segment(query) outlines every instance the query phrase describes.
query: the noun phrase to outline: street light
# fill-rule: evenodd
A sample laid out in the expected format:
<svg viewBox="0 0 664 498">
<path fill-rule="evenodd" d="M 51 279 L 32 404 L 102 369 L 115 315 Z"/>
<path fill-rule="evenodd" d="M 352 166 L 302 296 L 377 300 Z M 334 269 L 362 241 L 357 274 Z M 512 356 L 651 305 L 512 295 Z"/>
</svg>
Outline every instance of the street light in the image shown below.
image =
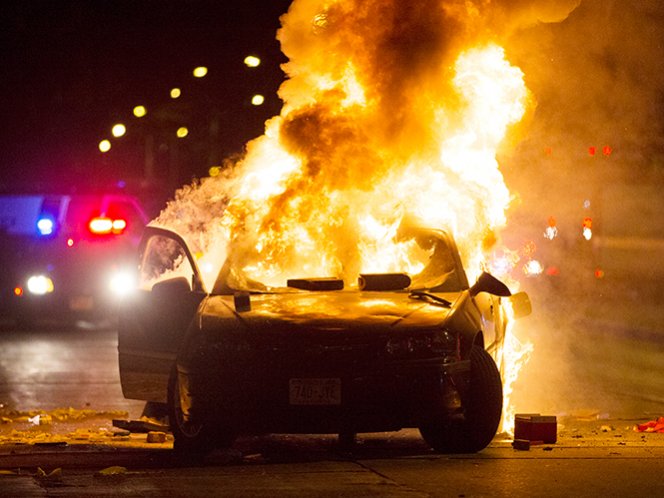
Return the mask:
<svg viewBox="0 0 664 498">
<path fill-rule="evenodd" d="M 254 68 L 259 66 L 261 62 L 260 58 L 256 56 L 252 55 L 250 55 L 246 57 L 245 56 L 244 63 L 247 67 Z"/>
<path fill-rule="evenodd" d="M 126 132 L 126 127 L 123 123 L 118 123 L 113 126 L 111 131 L 113 136 L 117 138 L 124 136 Z"/>
<path fill-rule="evenodd" d="M 202 78 L 206 76 L 208 72 L 208 71 L 207 67 L 203 66 L 199 66 L 193 69 L 193 76 L 197 78 Z"/>
<path fill-rule="evenodd" d="M 111 143 L 109 140 L 105 139 L 99 142 L 98 147 L 101 152 L 104 153 L 108 152 L 111 148 Z"/>
<path fill-rule="evenodd" d="M 135 117 L 140 118 L 144 117 L 147 113 L 147 108 L 142 105 L 138 105 L 133 108 L 133 113 Z"/>
</svg>

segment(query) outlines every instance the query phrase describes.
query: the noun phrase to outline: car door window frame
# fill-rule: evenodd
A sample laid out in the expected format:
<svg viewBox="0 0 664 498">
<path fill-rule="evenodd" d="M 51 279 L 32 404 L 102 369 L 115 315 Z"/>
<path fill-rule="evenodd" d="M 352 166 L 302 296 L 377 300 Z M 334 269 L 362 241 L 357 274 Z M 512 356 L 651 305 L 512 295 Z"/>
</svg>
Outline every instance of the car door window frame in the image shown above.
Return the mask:
<svg viewBox="0 0 664 498">
<path fill-rule="evenodd" d="M 186 258 L 191 269 L 192 273 L 190 283 L 192 291 L 207 293 L 196 261 L 188 247 L 186 241 L 179 235 L 172 231 L 156 227 L 149 226 L 145 228 L 144 233 L 139 249 L 139 274 L 141 279 L 143 278 L 142 274 L 143 270 L 147 263 L 147 259 L 149 256 L 148 251 L 151 247 L 150 242 L 156 237 L 161 237 L 173 241 Z M 152 284 L 165 280 L 164 278 L 156 278 Z M 174 271 L 172 277 L 174 278 L 182 275 Z M 177 268 L 172 268 L 172 270 L 177 270 Z"/>
</svg>

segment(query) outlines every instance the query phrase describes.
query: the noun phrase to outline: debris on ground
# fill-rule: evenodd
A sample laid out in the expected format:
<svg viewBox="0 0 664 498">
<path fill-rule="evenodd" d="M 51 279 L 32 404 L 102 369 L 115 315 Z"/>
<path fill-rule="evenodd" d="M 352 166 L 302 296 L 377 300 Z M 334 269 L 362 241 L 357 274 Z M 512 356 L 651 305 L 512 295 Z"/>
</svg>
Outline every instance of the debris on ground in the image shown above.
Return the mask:
<svg viewBox="0 0 664 498">
<path fill-rule="evenodd" d="M 664 417 L 659 417 L 658 419 L 654 420 L 642 424 L 638 424 L 633 428 L 637 432 L 660 433 L 664 433 Z"/>
<path fill-rule="evenodd" d="M 530 450 L 531 443 L 529 440 L 523 439 L 514 439 L 512 443 L 512 446 L 515 450 L 526 451 Z"/>
<path fill-rule="evenodd" d="M 37 468 L 37 473 L 35 477 L 41 481 L 54 482 L 62 482 L 62 468 L 57 468 L 49 473 L 46 472 L 40 467 Z"/>
<path fill-rule="evenodd" d="M 514 440 L 526 440 L 533 444 L 536 442 L 550 444 L 556 443 L 557 439 L 557 420 L 556 416 L 549 416 L 536 414 L 516 414 L 515 419 Z"/>
<path fill-rule="evenodd" d="M 147 435 L 146 442 L 152 444 L 161 444 L 165 442 L 166 442 L 166 433 L 162 431 L 150 431 Z"/>
<path fill-rule="evenodd" d="M 29 423 L 35 425 L 43 425 L 49 423 L 77 422 L 89 419 L 98 418 L 126 418 L 129 414 L 125 411 L 100 411 L 92 409 L 78 409 L 71 407 L 66 408 L 59 408 L 51 410 L 33 410 L 25 411 L 5 409 L 0 410 L 1 419 L 3 424 L 16 423 Z"/>
<path fill-rule="evenodd" d="M 51 410 L 16 410 L 0 405 L 0 445 L 29 445 L 37 447 L 59 447 L 80 443 L 85 444 L 129 442 L 133 432 L 146 433 L 150 431 L 162 432 L 164 436 L 152 436 L 151 442 L 162 444 L 173 438 L 168 433 L 168 426 L 154 419 L 144 417 L 136 421 L 126 420 L 129 414 L 125 411 L 102 411 L 91 409 L 59 408 Z M 110 422 L 125 421 L 130 430 L 116 427 Z"/>
<path fill-rule="evenodd" d="M 157 420 L 147 417 L 141 417 L 140 419 L 136 420 L 112 419 L 113 426 L 122 429 L 129 431 L 132 433 L 148 433 L 152 431 L 162 432 L 166 432 L 170 429 L 167 425 L 163 424 Z"/>
<path fill-rule="evenodd" d="M 127 473 L 127 469 L 126 467 L 118 466 L 110 466 L 112 467 L 108 467 L 101 470 L 96 473 L 97 476 L 104 476 L 119 475 Z"/>
</svg>

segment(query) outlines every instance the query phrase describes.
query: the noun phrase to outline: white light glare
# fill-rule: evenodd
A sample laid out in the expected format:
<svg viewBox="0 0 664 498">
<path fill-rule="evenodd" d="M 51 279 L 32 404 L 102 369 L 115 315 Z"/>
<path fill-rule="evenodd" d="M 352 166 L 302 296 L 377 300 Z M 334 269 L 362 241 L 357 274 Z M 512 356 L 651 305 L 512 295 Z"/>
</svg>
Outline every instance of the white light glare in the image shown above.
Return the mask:
<svg viewBox="0 0 664 498">
<path fill-rule="evenodd" d="M 37 223 L 37 227 L 40 234 L 45 236 L 46 235 L 52 235 L 54 231 L 55 225 L 54 220 L 44 217 L 46 218 L 40 218 Z"/>
<path fill-rule="evenodd" d="M 36 295 L 44 295 L 50 293 L 54 291 L 54 285 L 52 280 L 48 277 L 44 275 L 33 275 L 28 279 L 27 284 L 27 288 L 30 293 Z"/>
<path fill-rule="evenodd" d="M 136 281 L 133 272 L 127 271 L 118 271 L 112 275 L 109 281 L 109 288 L 114 295 L 118 297 L 125 297 L 133 293 L 136 288 Z"/>
<path fill-rule="evenodd" d="M 524 264 L 523 271 L 528 276 L 535 276 L 539 275 L 543 273 L 543 267 L 539 261 L 533 259 Z"/>
</svg>

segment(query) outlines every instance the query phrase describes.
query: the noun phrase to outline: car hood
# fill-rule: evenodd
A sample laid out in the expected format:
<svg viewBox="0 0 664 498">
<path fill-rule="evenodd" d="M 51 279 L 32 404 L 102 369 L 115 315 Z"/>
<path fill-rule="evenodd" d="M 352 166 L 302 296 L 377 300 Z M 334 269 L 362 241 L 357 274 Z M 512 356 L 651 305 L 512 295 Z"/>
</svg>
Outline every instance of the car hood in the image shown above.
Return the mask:
<svg viewBox="0 0 664 498">
<path fill-rule="evenodd" d="M 259 294 L 249 296 L 249 305 L 243 312 L 241 305 L 236 308 L 233 296 L 210 296 L 204 304 L 200 312 L 201 328 L 215 328 L 219 327 L 252 330 L 263 329 L 276 330 L 284 328 L 293 329 L 345 330 L 360 329 L 390 329 L 438 327 L 449 319 L 462 305 L 468 298 L 468 291 L 436 294 L 451 303 L 450 307 L 411 298 L 407 292 L 392 293 L 381 292 L 337 291 L 335 292 L 301 292 L 281 294 Z"/>
</svg>

